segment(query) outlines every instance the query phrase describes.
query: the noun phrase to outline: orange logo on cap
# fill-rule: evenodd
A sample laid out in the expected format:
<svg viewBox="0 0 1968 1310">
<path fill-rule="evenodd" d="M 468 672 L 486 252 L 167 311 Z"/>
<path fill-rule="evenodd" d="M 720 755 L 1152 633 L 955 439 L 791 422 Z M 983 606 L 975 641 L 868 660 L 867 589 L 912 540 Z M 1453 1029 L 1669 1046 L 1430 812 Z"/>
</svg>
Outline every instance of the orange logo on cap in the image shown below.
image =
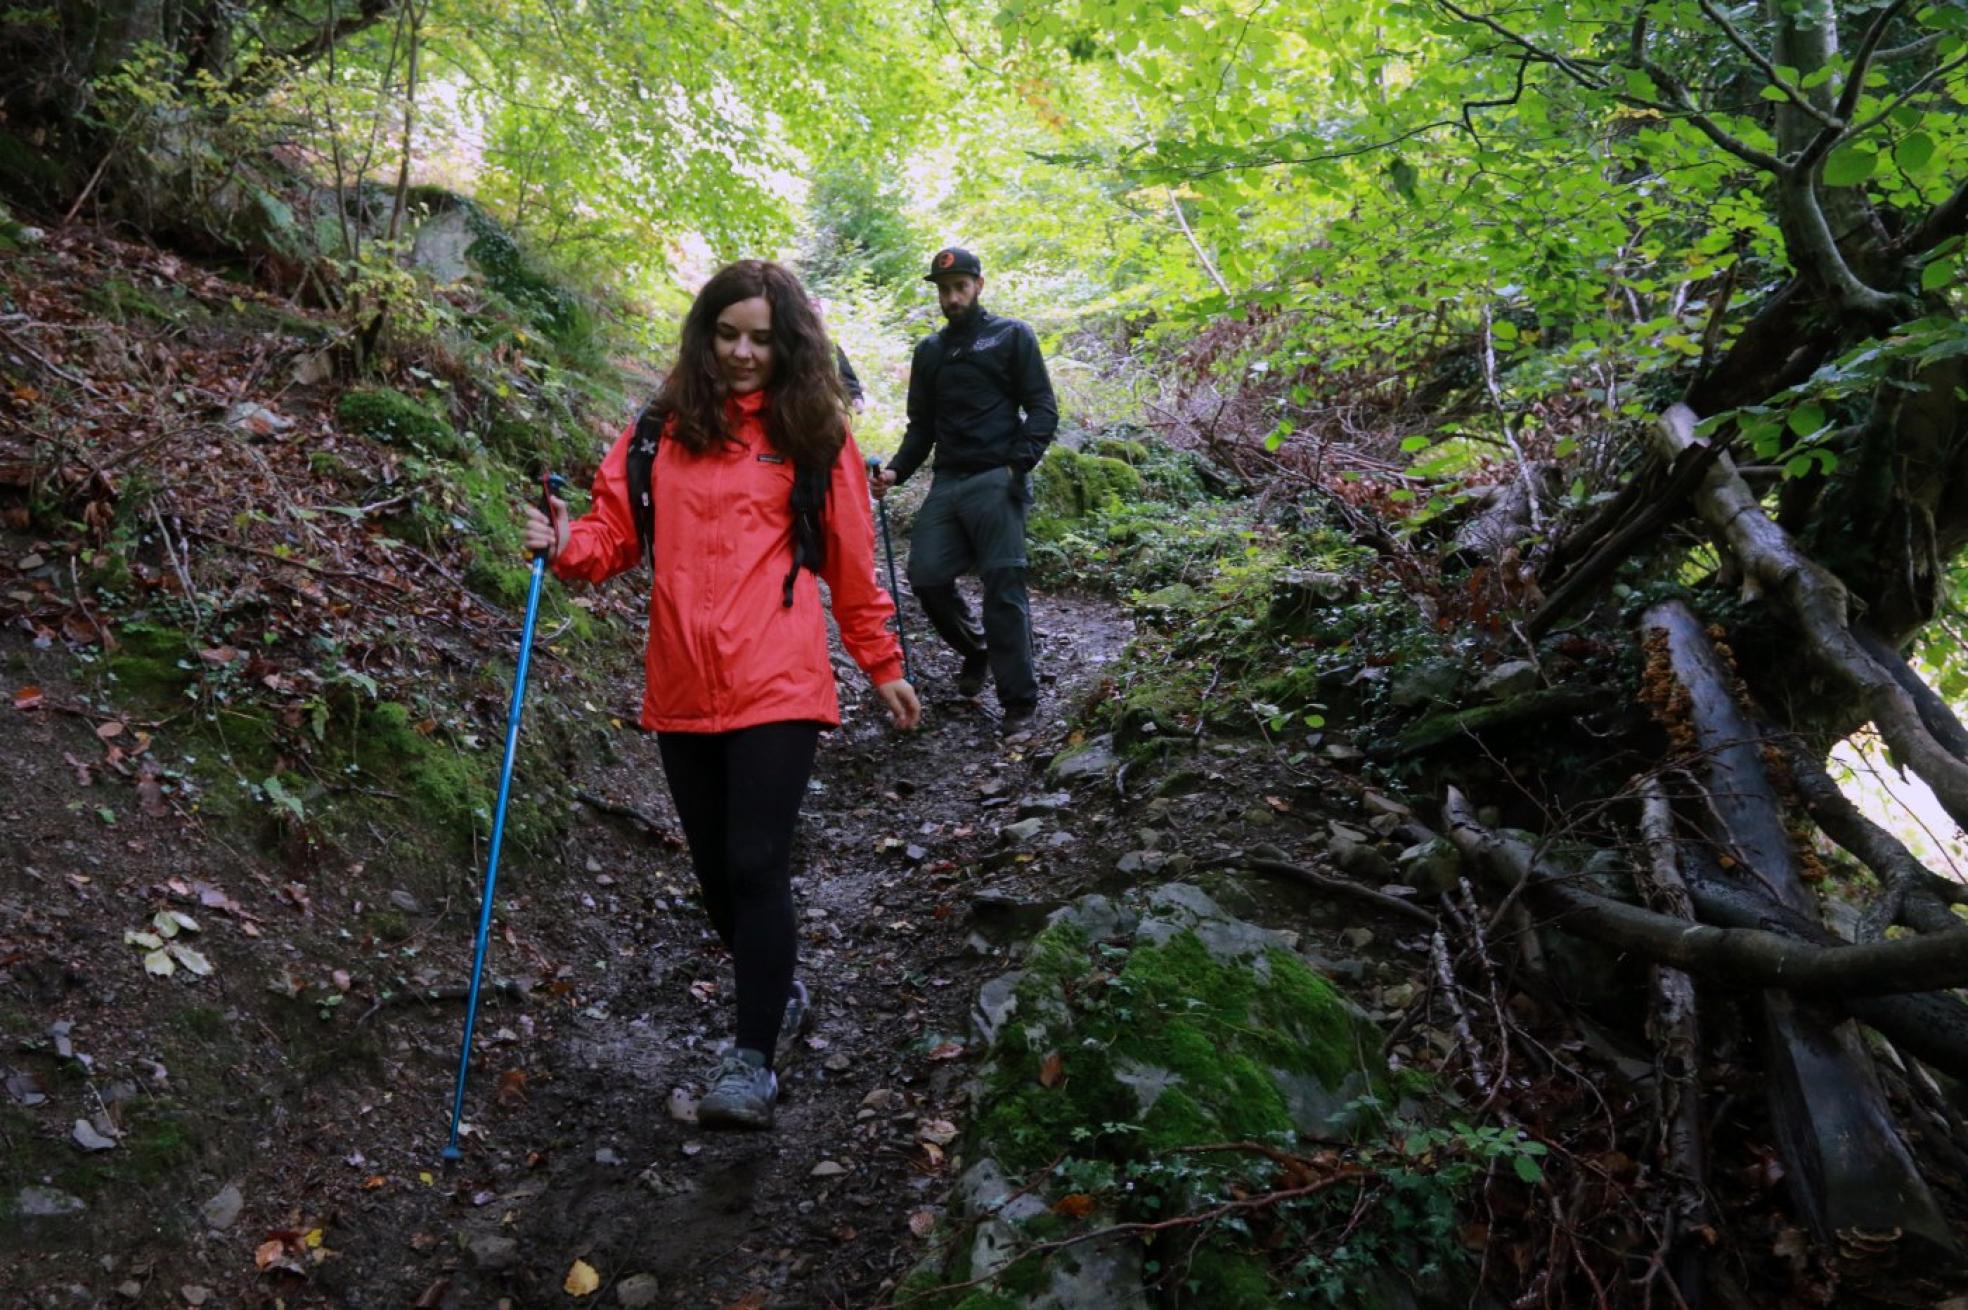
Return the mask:
<svg viewBox="0 0 1968 1310">
<path fill-rule="evenodd" d="M 937 263 L 939 268 L 948 268 L 954 265 L 956 258 L 954 252 L 946 251 L 938 256 Z"/>
</svg>

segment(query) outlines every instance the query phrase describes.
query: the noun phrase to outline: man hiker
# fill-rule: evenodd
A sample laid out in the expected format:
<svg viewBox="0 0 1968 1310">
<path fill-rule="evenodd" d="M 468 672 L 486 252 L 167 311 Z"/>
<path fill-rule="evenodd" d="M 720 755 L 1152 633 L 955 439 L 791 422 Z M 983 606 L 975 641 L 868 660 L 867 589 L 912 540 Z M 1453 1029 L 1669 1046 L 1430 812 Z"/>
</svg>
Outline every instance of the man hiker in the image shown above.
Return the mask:
<svg viewBox="0 0 1968 1310">
<path fill-rule="evenodd" d="M 908 576 L 935 631 L 963 658 L 957 688 L 964 697 L 979 694 L 988 672 L 995 682 L 1006 736 L 1032 728 L 1039 696 L 1032 655 L 1026 578 L 1025 523 L 1030 494 L 1027 476 L 1043 455 L 1057 428 L 1057 406 L 1035 334 L 1025 322 L 990 314 L 978 302 L 986 280 L 977 256 L 955 246 L 938 252 L 925 279 L 935 284 L 945 327 L 917 344 L 908 384 L 907 427 L 899 450 L 874 483 L 877 497 L 906 479 L 934 453 L 932 486 L 913 523 Z M 958 576 L 977 573 L 984 589 L 981 627 L 956 587 Z"/>
</svg>

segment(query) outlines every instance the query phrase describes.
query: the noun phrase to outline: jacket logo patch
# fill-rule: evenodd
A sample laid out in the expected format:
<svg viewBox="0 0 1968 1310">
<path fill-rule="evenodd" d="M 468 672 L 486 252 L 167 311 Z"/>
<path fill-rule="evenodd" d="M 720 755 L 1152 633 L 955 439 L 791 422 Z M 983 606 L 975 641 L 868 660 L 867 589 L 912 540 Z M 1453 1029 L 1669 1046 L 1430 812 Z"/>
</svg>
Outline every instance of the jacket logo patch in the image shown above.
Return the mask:
<svg viewBox="0 0 1968 1310">
<path fill-rule="evenodd" d="M 778 454 L 761 454 L 756 456 L 757 462 L 776 465 L 782 465 L 787 462 L 786 457 Z"/>
</svg>

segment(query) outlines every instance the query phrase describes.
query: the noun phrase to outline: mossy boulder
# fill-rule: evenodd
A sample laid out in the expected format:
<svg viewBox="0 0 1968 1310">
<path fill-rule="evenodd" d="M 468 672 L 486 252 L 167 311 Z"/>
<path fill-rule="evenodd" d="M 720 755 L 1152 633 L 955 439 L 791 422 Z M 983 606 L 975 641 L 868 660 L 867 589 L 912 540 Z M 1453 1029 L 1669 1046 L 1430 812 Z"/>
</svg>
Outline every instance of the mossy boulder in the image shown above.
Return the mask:
<svg viewBox="0 0 1968 1310">
<path fill-rule="evenodd" d="M 435 455 L 461 455 L 465 446 L 446 416 L 425 402 L 388 387 L 350 389 L 337 404 L 337 417 L 345 428 L 390 445 L 407 447 Z"/>
<path fill-rule="evenodd" d="M 1193 1186 L 1153 1172 L 1189 1147 L 1220 1142 L 1326 1140 L 1369 1124 L 1367 1108 L 1380 1088 L 1381 1034 L 1362 1012 L 1296 954 L 1292 937 L 1237 918 L 1196 886 L 1176 882 L 1117 902 L 1096 895 L 1062 908 L 1030 944 L 1018 976 L 1001 989 L 980 1079 L 956 1208 L 976 1227 L 944 1272 L 995 1279 L 982 1290 L 1023 1304 L 1127 1306 L 1146 1303 L 1150 1266 L 1131 1239 L 1101 1237 L 1042 1257 L 1020 1254 L 1037 1242 L 1134 1218 L 1130 1204 L 1170 1213 L 1196 1199 L 1164 1189 Z M 1263 1258 L 1214 1241 L 1201 1248 L 1223 1297 L 1209 1303 L 1242 1309 L 1279 1303 Z M 1075 1297 L 1091 1276 L 1110 1290 L 1093 1301 Z M 1050 1165 L 1050 1171 L 1036 1187 L 1017 1184 Z"/>
<path fill-rule="evenodd" d="M 1141 496 L 1143 489 L 1142 475 L 1129 463 L 1103 455 L 1085 453 L 1055 444 L 1033 474 L 1033 502 L 1029 518 L 1032 535 L 1045 539 L 1060 536 L 1074 524 L 1100 512 L 1119 509 Z"/>
</svg>

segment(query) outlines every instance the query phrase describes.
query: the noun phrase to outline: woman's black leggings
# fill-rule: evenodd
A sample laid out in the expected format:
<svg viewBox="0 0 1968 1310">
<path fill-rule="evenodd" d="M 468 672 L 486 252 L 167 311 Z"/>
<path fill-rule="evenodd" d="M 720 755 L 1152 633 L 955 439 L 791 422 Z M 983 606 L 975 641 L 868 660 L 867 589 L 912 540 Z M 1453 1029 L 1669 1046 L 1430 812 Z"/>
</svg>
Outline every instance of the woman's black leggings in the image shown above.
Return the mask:
<svg viewBox="0 0 1968 1310">
<path fill-rule="evenodd" d="M 671 793 L 683 827 L 711 924 L 734 956 L 737 1016 L 736 1045 L 762 1052 L 771 1065 L 796 962 L 797 932 L 790 883 L 790 857 L 795 826 L 812 768 L 821 724 L 810 722 L 778 722 L 717 734 L 659 732 L 658 743 Z"/>
</svg>

